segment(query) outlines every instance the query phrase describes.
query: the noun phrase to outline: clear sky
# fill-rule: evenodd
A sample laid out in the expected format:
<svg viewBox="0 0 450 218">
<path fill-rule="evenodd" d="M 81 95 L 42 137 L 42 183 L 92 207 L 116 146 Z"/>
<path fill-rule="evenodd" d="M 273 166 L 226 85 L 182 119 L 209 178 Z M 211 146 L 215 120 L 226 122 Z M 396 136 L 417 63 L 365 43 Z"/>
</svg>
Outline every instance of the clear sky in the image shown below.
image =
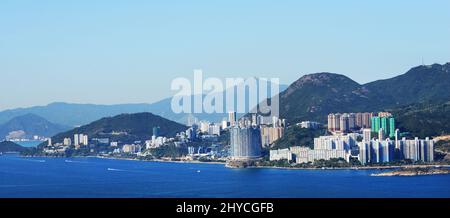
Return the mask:
<svg viewBox="0 0 450 218">
<path fill-rule="evenodd" d="M 308 1 L 230 0 L 128 1 L 104 0 L 0 0 L 0 110 L 12 108 L 47 104 L 56 101 L 105 104 L 142 102 L 150 103 L 171 95 L 170 84 L 175 77 L 193 77 L 193 69 L 204 69 L 205 76 L 228 77 L 279 77 L 282 83 L 289 84 L 305 74 L 324 71 L 344 74 L 361 83 L 392 77 L 404 73 L 410 68 L 421 64 L 423 56 L 426 64 L 450 62 L 450 0 L 416 1 L 412 0 L 342 1 L 320 0 Z"/>
</svg>

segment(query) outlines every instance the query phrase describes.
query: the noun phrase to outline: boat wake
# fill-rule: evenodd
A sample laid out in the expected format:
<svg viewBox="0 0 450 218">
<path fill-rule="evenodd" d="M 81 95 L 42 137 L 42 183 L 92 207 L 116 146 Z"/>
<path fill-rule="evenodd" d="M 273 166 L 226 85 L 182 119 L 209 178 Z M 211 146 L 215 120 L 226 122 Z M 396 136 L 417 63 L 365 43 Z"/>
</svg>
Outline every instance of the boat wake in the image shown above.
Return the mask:
<svg viewBox="0 0 450 218">
<path fill-rule="evenodd" d="M 117 169 L 113 168 L 107 168 L 107 171 L 113 171 L 122 172 L 126 172 L 126 170 Z"/>
<path fill-rule="evenodd" d="M 39 160 L 27 159 L 23 159 L 21 160 L 32 162 L 44 163 L 47 161 L 45 160 Z"/>
</svg>

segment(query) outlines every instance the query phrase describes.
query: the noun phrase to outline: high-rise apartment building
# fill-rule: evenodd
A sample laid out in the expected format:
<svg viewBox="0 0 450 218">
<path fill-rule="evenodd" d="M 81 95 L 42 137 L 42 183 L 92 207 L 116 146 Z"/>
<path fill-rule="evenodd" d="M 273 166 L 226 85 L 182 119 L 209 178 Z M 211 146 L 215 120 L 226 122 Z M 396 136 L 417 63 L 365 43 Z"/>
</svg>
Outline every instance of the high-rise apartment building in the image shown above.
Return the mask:
<svg viewBox="0 0 450 218">
<path fill-rule="evenodd" d="M 231 152 L 233 160 L 250 160 L 261 157 L 261 151 L 262 147 L 261 142 L 261 131 L 259 127 L 243 127 L 245 128 L 237 127 L 232 127 L 230 130 L 230 134 Z"/>
<path fill-rule="evenodd" d="M 378 131 L 378 140 L 381 141 L 385 139 L 385 135 L 383 127 L 382 129 L 381 127 Z"/>
<path fill-rule="evenodd" d="M 79 139 L 79 135 L 78 134 L 74 134 L 74 145 L 76 146 L 80 145 Z"/>
<path fill-rule="evenodd" d="M 427 138 L 423 140 L 416 138 L 412 140 L 406 140 L 404 137 L 403 139 L 399 141 L 400 151 L 399 150 L 401 159 L 408 159 L 413 161 L 432 162 L 434 161 L 434 141 Z"/>
<path fill-rule="evenodd" d="M 434 162 L 434 141 L 427 138 L 425 140 L 421 140 L 417 138 L 413 140 L 407 140 L 404 138 L 401 140 L 391 141 L 389 138 L 383 141 L 377 140 L 364 141 L 358 143 L 359 151 L 359 158 L 360 162 L 364 165 L 370 163 L 382 163 L 391 162 L 395 160 L 410 160 L 415 162 L 419 161 L 426 162 Z"/>
<path fill-rule="evenodd" d="M 68 146 L 72 145 L 72 142 L 70 138 L 64 138 L 63 143 L 64 146 Z"/>
<path fill-rule="evenodd" d="M 366 128 L 370 128 L 371 126 L 372 113 L 367 113 L 367 112 L 365 113 L 356 113 L 355 116 L 356 124 L 355 128 L 357 129 Z"/>
<path fill-rule="evenodd" d="M 372 132 L 379 132 L 379 130 L 381 127 L 381 118 L 379 117 L 372 117 L 371 126 Z"/>
<path fill-rule="evenodd" d="M 337 113 L 335 114 L 329 114 L 328 117 L 328 130 L 331 132 L 340 131 L 341 129 L 341 125 L 340 127 L 341 121 L 341 114 Z"/>
<path fill-rule="evenodd" d="M 284 128 L 282 127 L 271 127 L 263 126 L 265 127 L 261 127 L 261 134 L 262 146 L 264 146 L 266 147 L 271 145 L 276 141 L 282 137 L 284 133 Z"/>
<path fill-rule="evenodd" d="M 231 127 L 235 126 L 236 124 L 237 126 L 237 113 L 233 111 L 232 111 L 228 113 L 228 120 L 230 124 Z"/>
<path fill-rule="evenodd" d="M 377 132 L 380 130 L 378 129 L 383 129 L 385 137 L 386 136 L 391 137 L 395 137 L 395 119 L 392 117 L 388 117 L 385 115 L 390 115 L 385 113 L 386 114 L 382 114 L 386 116 L 382 117 L 372 117 L 372 130 L 373 132 Z"/>
<path fill-rule="evenodd" d="M 160 136 L 160 127 L 153 127 L 153 136 L 157 137 L 156 138 Z"/>
<path fill-rule="evenodd" d="M 368 164 L 369 163 L 385 163 L 390 162 L 394 160 L 395 149 L 394 142 L 393 142 L 388 139 L 382 141 L 378 140 L 373 140 L 360 142 L 358 143 L 359 151 L 359 161 L 364 165 Z"/>
<path fill-rule="evenodd" d="M 328 117 L 328 130 L 331 132 L 342 132 L 344 133 L 349 132 L 358 128 L 357 122 L 357 118 L 356 114 L 352 113 L 348 114 L 349 113 L 339 114 L 341 113 L 337 113 L 335 114 L 329 114 Z M 361 118 L 361 122 L 362 122 L 362 118 L 360 117 Z"/>
<path fill-rule="evenodd" d="M 363 141 L 370 141 L 371 139 L 371 133 L 372 133 L 371 129 L 367 129 L 367 128 L 363 130 Z"/>
<path fill-rule="evenodd" d="M 389 120 L 389 137 L 395 137 L 396 135 L 395 119 L 392 117 L 390 117 Z"/>
</svg>

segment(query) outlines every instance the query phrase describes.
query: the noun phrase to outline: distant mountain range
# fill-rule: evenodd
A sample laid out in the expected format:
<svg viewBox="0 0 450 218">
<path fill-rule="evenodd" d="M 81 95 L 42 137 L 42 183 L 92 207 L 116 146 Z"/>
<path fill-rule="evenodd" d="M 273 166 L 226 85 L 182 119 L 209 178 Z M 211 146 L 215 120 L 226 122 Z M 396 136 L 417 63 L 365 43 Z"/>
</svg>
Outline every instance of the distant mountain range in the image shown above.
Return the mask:
<svg viewBox="0 0 450 218">
<path fill-rule="evenodd" d="M 150 104 L 130 104 L 108 105 L 80 104 L 60 103 L 54 103 L 44 106 L 38 106 L 27 108 L 21 108 L 0 112 L 0 123 L 3 123 L 15 117 L 27 114 L 34 114 L 44 118 L 51 122 L 74 127 L 83 125 L 99 119 L 124 113 L 130 113 L 147 112 L 150 108 Z"/>
<path fill-rule="evenodd" d="M 194 117 L 200 120 L 208 120 L 214 122 L 220 122 L 223 118 L 227 117 L 227 112 L 224 108 L 224 113 L 216 113 L 210 114 L 204 113 L 191 115 L 191 114 L 184 113 L 176 114 L 171 109 L 171 104 L 172 98 L 167 98 L 160 101 L 150 104 L 143 103 L 139 104 L 127 104 L 107 105 L 83 104 L 61 103 L 63 102 L 54 103 L 44 106 L 38 106 L 26 108 L 22 108 L 7 110 L 0 112 L 0 125 L 18 116 L 29 114 L 34 114 L 40 116 L 53 123 L 74 127 L 81 126 L 105 117 L 113 116 L 125 113 L 132 113 L 149 112 L 166 118 L 179 123 L 187 124 L 189 119 Z M 289 86 L 285 85 L 280 85 L 280 91 L 283 91 Z M 238 96 L 236 92 L 234 96 Z M 275 95 L 279 93 L 274 93 Z"/>
<path fill-rule="evenodd" d="M 1 125 L 0 126 L 0 140 L 7 138 L 8 139 L 21 138 L 21 139 L 25 138 L 30 139 L 36 135 L 46 137 L 50 137 L 60 132 L 66 131 L 70 129 L 70 127 L 52 123 L 41 117 L 33 114 L 26 114 L 21 116 L 16 117 Z"/>
<path fill-rule="evenodd" d="M 443 65 L 436 64 L 429 66 L 421 66 L 413 68 L 404 74 L 390 79 L 381 80 L 362 85 L 345 76 L 331 73 L 320 73 L 307 75 L 302 77 L 291 85 L 285 91 L 280 93 L 280 115 L 292 123 L 307 120 L 313 120 L 322 122 L 326 121 L 327 114 L 335 112 L 345 112 L 378 111 L 395 108 L 406 105 L 428 101 L 435 101 L 450 100 L 450 63 Z"/>
<path fill-rule="evenodd" d="M 63 142 L 64 138 L 69 138 L 73 139 L 74 134 L 84 134 L 89 136 L 89 138 L 108 138 L 111 140 L 126 143 L 131 143 L 137 140 L 150 139 L 154 127 L 160 127 L 160 135 L 169 137 L 174 136 L 179 132 L 184 131 L 189 127 L 150 113 L 136 113 L 134 114 L 123 114 L 112 117 L 107 117 L 93 122 L 87 125 L 82 126 L 63 133 L 58 134 L 51 138 L 53 143 Z"/>
<path fill-rule="evenodd" d="M 393 110 L 399 111 L 402 107 L 427 102 L 443 102 L 450 101 L 450 63 L 442 65 L 438 64 L 414 67 L 404 74 L 390 79 L 380 80 L 365 84 L 360 84 L 345 76 L 332 73 L 318 73 L 303 76 L 288 87 L 280 86 L 280 116 L 287 119 L 288 123 L 293 123 L 305 120 L 312 120 L 325 123 L 327 114 L 334 112 L 351 112 Z M 25 126 L 20 126 L 18 121 L 8 123 L 12 118 L 29 114 L 34 114 L 43 118 L 56 125 L 70 126 L 74 127 L 87 124 L 105 117 L 110 117 L 125 113 L 130 114 L 145 112 L 150 112 L 176 122 L 186 124 L 190 114 L 174 114 L 171 109 L 171 97 L 152 104 L 130 104 L 108 105 L 54 103 L 44 106 L 17 109 L 0 112 L 0 124 L 9 124 L 2 128 L 9 132 L 25 128 Z M 193 114 L 199 120 L 220 121 L 227 116 L 226 113 L 214 114 Z M 39 124 L 43 128 L 51 125 L 44 122 L 29 119 Z M 7 126 L 16 126 L 11 128 Z"/>
</svg>

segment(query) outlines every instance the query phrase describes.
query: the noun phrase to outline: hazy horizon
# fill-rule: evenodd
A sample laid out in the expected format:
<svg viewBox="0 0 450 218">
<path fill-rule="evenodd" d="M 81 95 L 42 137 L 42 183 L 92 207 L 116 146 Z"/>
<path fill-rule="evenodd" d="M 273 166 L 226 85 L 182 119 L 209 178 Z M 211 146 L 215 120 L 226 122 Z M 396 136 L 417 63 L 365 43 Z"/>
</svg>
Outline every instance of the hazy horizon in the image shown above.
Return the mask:
<svg viewBox="0 0 450 218">
<path fill-rule="evenodd" d="M 82 102 L 60 101 L 53 101 L 51 102 L 34 105 L 23 106 L 11 108 L 8 108 L 4 109 L 0 108 L 0 112 L 10 110 L 12 110 L 24 108 L 36 107 L 47 106 L 51 104 L 60 103 L 68 104 L 72 104 L 99 105 L 104 105 L 108 106 L 117 105 L 141 104 L 154 104 L 172 97 L 173 96 L 166 96 L 168 97 L 163 97 L 152 102 L 116 102 L 106 103 L 86 102 Z M 357 81 L 360 85 L 362 85 L 380 80 L 388 79 L 393 77 L 389 77 L 389 78 L 376 79 L 376 80 L 365 82 L 367 83 L 361 83 Z M 316 73 L 311 73 L 303 74 L 302 76 L 310 74 L 321 73 L 334 73 L 336 72 L 314 72 Z M 288 84 L 279 84 L 282 86 L 290 86 L 294 81 L 293 81 Z M 445 62 L 447 63 L 433 63 L 428 65 L 438 64 L 442 64 L 441 65 L 445 64 L 450 63 L 450 62 Z M 396 75 L 392 76 L 394 77 L 399 76 L 407 72 L 407 71 L 404 72 L 400 74 Z M 418 65 L 410 68 L 411 69 L 415 67 L 421 66 L 422 65 Z M 206 92 L 203 94 L 208 94 L 209 92 L 204 91 Z M 344 74 L 339 74 L 341 75 L 348 76 Z M 351 79 L 354 80 L 353 78 L 349 77 Z M 301 78 L 300 76 L 297 80 Z"/>
<path fill-rule="evenodd" d="M 0 1 L 0 77 L 3 82 L 0 88 L 0 111 L 22 107 L 28 107 L 58 102 L 102 104 L 152 103 L 171 96 L 170 85 L 173 79 L 179 77 L 192 78 L 194 69 L 203 69 L 205 77 L 279 77 L 281 84 L 289 85 L 303 75 L 320 72 L 330 72 L 344 75 L 361 84 L 397 76 L 418 65 L 438 63 L 443 64 L 450 61 L 450 30 L 448 26 L 450 2 L 445 0 L 419 1 L 392 1 L 363 2 L 348 0 L 336 2 L 323 1 L 303 2 L 289 0 L 274 2 L 262 0 L 214 2 L 172 0 L 168 1 L 91 1 L 83 0 L 70 2 L 51 0 L 35 1 Z"/>
</svg>

